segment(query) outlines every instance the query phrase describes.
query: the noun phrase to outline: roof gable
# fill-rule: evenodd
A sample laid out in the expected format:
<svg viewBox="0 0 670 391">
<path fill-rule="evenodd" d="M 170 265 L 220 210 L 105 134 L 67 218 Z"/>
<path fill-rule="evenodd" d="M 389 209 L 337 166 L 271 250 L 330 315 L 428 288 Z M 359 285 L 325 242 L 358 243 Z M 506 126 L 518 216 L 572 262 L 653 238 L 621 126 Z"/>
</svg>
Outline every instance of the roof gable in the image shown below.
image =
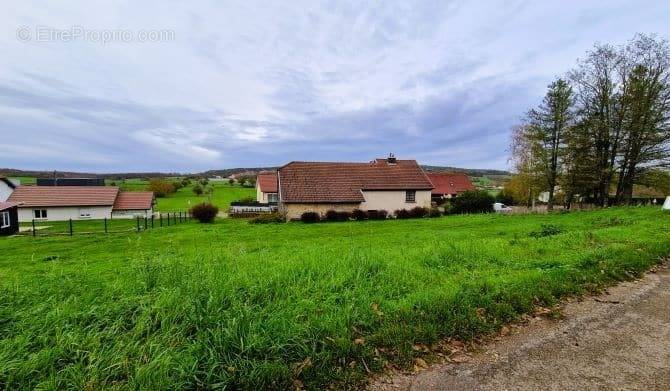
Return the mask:
<svg viewBox="0 0 670 391">
<path fill-rule="evenodd" d="M 292 162 L 279 169 L 279 180 L 282 202 L 291 203 L 353 203 L 365 201 L 362 190 L 429 190 L 433 187 L 429 179 L 415 160 L 397 160 L 395 164 L 390 164 L 384 159 L 378 159 L 369 163 L 298 162 Z"/>
<path fill-rule="evenodd" d="M 140 192 L 120 191 L 117 196 L 113 206 L 113 210 L 147 210 L 152 208 L 154 201 L 154 192 Z"/>
<path fill-rule="evenodd" d="M 277 193 L 278 189 L 277 178 L 277 172 L 263 172 L 258 174 L 257 179 L 257 184 L 259 187 L 261 192 L 266 193 Z"/>
<path fill-rule="evenodd" d="M 466 191 L 476 190 L 474 186 L 466 174 L 458 173 L 446 173 L 430 172 L 427 174 L 434 186 L 432 194 L 444 195 L 449 194 L 457 194 Z"/>
</svg>

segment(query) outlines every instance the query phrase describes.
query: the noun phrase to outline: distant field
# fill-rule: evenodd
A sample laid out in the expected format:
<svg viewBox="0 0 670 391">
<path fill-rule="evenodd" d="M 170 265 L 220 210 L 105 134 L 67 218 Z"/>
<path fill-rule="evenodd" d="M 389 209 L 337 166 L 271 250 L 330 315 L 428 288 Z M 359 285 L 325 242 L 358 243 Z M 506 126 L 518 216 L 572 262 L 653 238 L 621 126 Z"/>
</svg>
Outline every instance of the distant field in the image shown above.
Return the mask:
<svg viewBox="0 0 670 391">
<path fill-rule="evenodd" d="M 538 305 L 551 305 L 560 297 L 585 292 L 619 280 L 633 278 L 670 253 L 670 215 L 657 208 L 612 208 L 605 210 L 546 215 L 498 215 L 452 216 L 434 219 L 308 224 L 299 223 L 254 225 L 235 219 L 222 219 L 211 225 L 189 224 L 128 234 L 0 238 L 0 385 L 6 389 L 292 389 L 297 379 L 310 389 L 322 389 L 334 381 L 338 387 L 359 387 L 369 371 L 380 371 L 389 361 L 407 367 L 418 354 L 413 345 L 433 343 L 447 337 L 469 339 L 496 329 Z"/>
<path fill-rule="evenodd" d="M 256 194 L 255 188 L 242 187 L 236 184 L 231 186 L 227 181 L 210 181 L 208 186 L 212 186 L 215 190 L 210 199 L 209 195 L 196 196 L 192 191 L 193 185 L 185 187 L 166 197 L 157 199 L 157 205 L 155 210 L 163 212 L 170 212 L 187 211 L 193 205 L 203 202 L 211 202 L 220 208 L 221 211 L 227 211 L 231 202 L 248 197 L 255 198 Z M 145 191 L 148 185 L 148 181 L 140 179 L 129 179 L 122 181 L 106 180 L 107 185 L 114 184 L 127 191 Z M 179 178 L 171 178 L 176 180 Z"/>
<path fill-rule="evenodd" d="M 21 177 L 9 177 L 12 179 L 16 179 L 20 180 L 20 183 L 25 185 L 26 184 L 35 184 L 36 182 L 36 178 L 32 177 L 27 177 L 23 176 Z"/>
</svg>

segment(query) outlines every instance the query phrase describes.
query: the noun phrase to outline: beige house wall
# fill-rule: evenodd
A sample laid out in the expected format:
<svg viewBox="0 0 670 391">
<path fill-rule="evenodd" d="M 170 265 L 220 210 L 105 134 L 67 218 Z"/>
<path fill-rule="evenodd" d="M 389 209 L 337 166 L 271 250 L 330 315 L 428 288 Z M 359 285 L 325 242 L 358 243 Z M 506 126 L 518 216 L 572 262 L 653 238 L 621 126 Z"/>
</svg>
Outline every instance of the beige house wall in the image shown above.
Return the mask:
<svg viewBox="0 0 670 391">
<path fill-rule="evenodd" d="M 411 209 L 418 206 L 428 208 L 431 206 L 431 190 L 416 190 L 415 202 L 411 203 L 405 202 L 406 197 L 406 193 L 405 189 L 400 191 L 362 191 L 365 201 L 359 205 L 361 210 L 385 210 L 391 214 L 396 210 L 405 209 Z"/>
<path fill-rule="evenodd" d="M 112 210 L 112 206 L 68 207 L 18 207 L 18 214 L 19 222 L 28 222 L 33 221 L 35 209 L 47 209 L 47 219 L 38 219 L 38 221 L 65 221 L 70 219 L 75 220 L 89 220 L 96 219 L 111 218 Z M 89 213 L 90 217 L 83 218 L 79 215 L 83 212 Z"/>
<path fill-rule="evenodd" d="M 350 212 L 360 207 L 360 203 L 353 203 L 349 204 L 282 204 L 280 208 L 280 212 L 285 213 L 288 220 L 299 219 L 304 212 L 316 212 L 323 216 L 329 210 L 342 211 L 346 211 Z"/>
<path fill-rule="evenodd" d="M 263 192 L 260 190 L 260 186 L 257 181 L 256 186 L 256 190 L 257 196 L 256 198 L 258 202 L 263 203 L 267 203 L 267 194 Z"/>
</svg>

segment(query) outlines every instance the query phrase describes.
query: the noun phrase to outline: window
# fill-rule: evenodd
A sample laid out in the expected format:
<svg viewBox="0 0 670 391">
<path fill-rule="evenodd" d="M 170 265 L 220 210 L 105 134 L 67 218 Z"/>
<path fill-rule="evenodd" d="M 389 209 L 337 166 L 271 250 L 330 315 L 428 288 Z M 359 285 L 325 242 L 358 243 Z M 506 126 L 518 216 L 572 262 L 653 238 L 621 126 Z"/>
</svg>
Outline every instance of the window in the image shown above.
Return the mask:
<svg viewBox="0 0 670 391">
<path fill-rule="evenodd" d="M 47 217 L 47 210 L 45 209 L 38 209 L 34 210 L 34 218 L 37 219 L 46 219 Z"/>
<path fill-rule="evenodd" d="M 79 218 L 82 219 L 86 219 L 91 218 L 91 210 L 89 209 L 80 209 L 79 212 Z"/>
<path fill-rule="evenodd" d="M 408 190 L 407 192 L 406 190 L 405 201 L 407 203 L 415 203 L 416 201 L 416 191 L 414 190 Z"/>
<path fill-rule="evenodd" d="M 271 203 L 277 203 L 278 198 L 276 193 L 268 193 L 268 202 Z"/>
<path fill-rule="evenodd" d="M 0 213 L 0 228 L 5 228 L 10 226 L 10 215 L 8 211 L 4 211 Z"/>
</svg>

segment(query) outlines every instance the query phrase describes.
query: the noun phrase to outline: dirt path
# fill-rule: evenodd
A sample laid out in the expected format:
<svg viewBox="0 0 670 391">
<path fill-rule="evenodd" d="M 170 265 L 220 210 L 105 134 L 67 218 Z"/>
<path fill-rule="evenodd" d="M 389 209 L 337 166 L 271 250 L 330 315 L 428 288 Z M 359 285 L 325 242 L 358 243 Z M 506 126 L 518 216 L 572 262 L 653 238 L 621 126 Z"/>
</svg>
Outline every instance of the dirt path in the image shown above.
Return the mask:
<svg viewBox="0 0 670 391">
<path fill-rule="evenodd" d="M 481 352 L 471 354 L 468 362 L 459 364 L 451 363 L 437 364 L 417 374 L 385 376 L 379 379 L 371 386 L 372 390 L 620 390 L 670 390 L 670 273 L 667 264 L 637 281 L 624 283 L 609 289 L 605 294 L 565 304 L 562 311 L 565 316 L 561 321 L 535 317 L 527 326 L 514 329 L 510 334 L 484 346 Z"/>
</svg>

